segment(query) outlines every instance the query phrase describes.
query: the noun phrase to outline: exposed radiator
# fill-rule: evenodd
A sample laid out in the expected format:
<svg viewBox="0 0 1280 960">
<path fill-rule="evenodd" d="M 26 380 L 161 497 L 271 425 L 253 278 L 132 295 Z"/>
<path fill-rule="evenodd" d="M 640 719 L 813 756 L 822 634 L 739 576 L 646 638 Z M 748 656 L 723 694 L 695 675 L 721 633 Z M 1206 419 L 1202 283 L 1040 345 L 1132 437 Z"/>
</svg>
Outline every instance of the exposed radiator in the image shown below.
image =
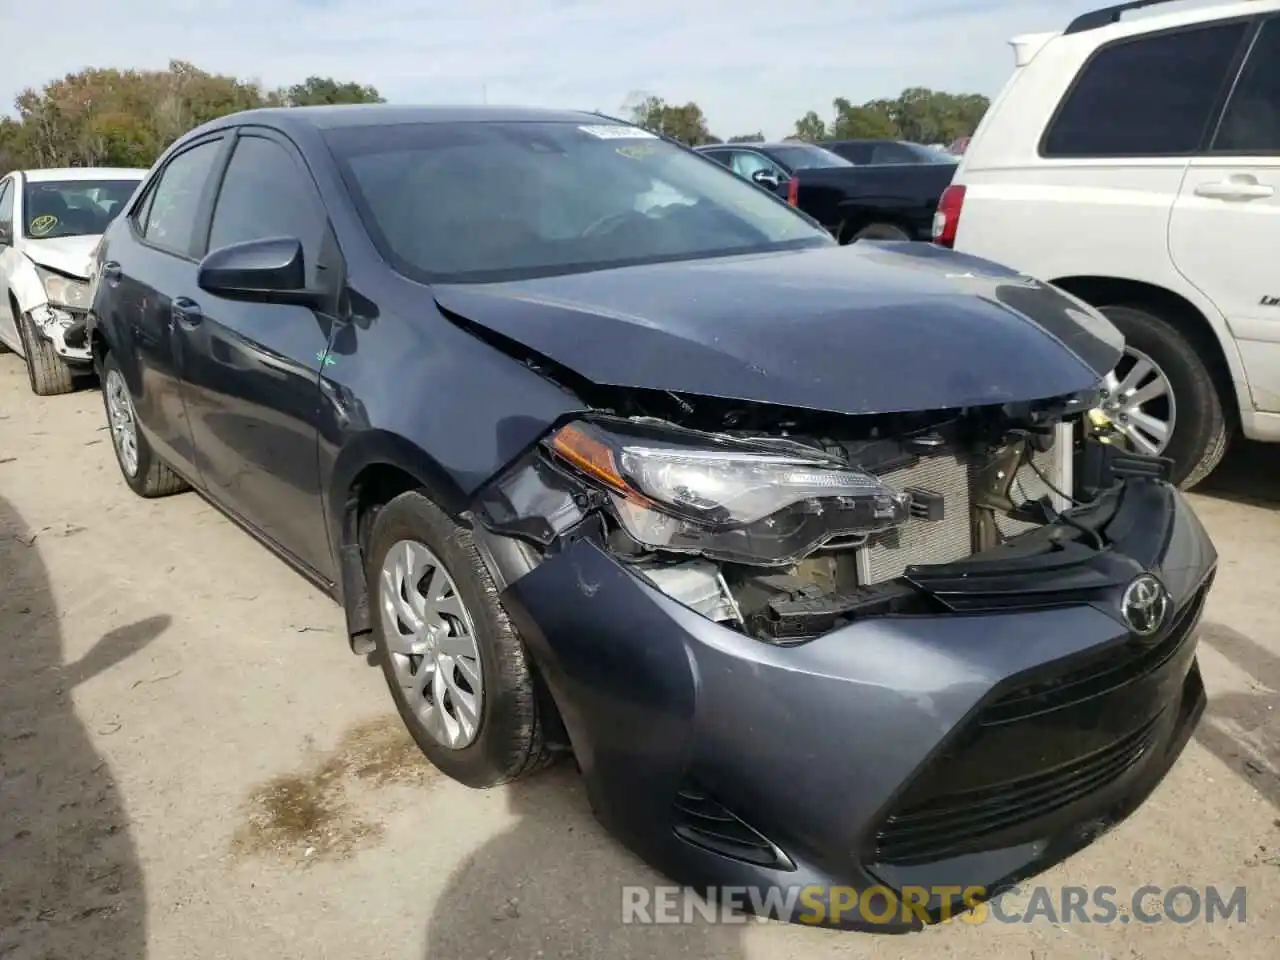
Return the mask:
<svg viewBox="0 0 1280 960">
<path fill-rule="evenodd" d="M 911 466 L 878 475 L 893 489 L 921 488 L 939 494 L 943 497 L 944 515 L 941 520 L 910 519 L 904 525 L 873 536 L 858 552 L 858 578 L 863 585 L 900 577 L 908 565 L 949 563 L 962 559 L 972 554 L 971 511 L 971 492 L 974 467 L 953 453 L 923 457 Z"/>
<path fill-rule="evenodd" d="M 944 517 L 939 520 L 910 519 L 902 526 L 873 536 L 858 551 L 858 579 L 863 585 L 877 583 L 900 577 L 908 566 L 957 562 L 973 553 L 971 495 L 978 466 L 966 456 L 947 453 L 942 455 L 922 457 L 911 466 L 878 475 L 894 489 L 918 488 L 941 494 L 944 505 Z M 1051 495 L 1051 490 L 1030 466 L 1024 464 L 1016 475 L 1010 494 L 1015 503 Z M 1043 475 L 1058 484 L 1063 476 L 1057 454 L 1069 446 L 1060 438 L 1050 450 L 1035 453 L 1031 460 Z M 1033 528 L 1034 524 L 997 514 L 996 525 L 1002 536 L 1012 537 Z"/>
</svg>

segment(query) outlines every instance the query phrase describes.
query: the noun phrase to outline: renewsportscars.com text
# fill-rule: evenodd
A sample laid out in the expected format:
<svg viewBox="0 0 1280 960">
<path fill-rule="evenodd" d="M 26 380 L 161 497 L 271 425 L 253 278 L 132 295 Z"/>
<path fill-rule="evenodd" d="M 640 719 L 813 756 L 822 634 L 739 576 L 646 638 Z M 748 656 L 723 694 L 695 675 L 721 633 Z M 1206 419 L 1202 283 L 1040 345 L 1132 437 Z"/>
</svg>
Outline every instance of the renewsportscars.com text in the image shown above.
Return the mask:
<svg viewBox="0 0 1280 960">
<path fill-rule="evenodd" d="M 774 920 L 813 925 L 859 919 L 868 924 L 886 924 L 946 922 L 953 919 L 968 923 L 1126 924 L 1246 922 L 1246 888 L 1143 885 L 1126 893 L 1105 886 L 1013 887 L 988 901 L 984 887 L 906 887 L 899 893 L 881 886 L 859 891 L 851 887 L 720 887 L 697 891 L 677 886 L 623 887 L 622 920 L 623 924 L 689 924 L 697 922 L 740 923 Z M 931 921 L 930 910 L 941 905 L 937 917 Z"/>
</svg>

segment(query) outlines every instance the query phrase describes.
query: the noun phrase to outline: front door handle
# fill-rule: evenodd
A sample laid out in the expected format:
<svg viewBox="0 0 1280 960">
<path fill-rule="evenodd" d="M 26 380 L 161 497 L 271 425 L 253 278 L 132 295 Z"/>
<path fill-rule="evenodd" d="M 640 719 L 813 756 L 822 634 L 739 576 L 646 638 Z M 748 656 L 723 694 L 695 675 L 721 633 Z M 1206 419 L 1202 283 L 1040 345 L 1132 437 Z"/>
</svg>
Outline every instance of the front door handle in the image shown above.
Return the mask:
<svg viewBox="0 0 1280 960">
<path fill-rule="evenodd" d="M 101 279 L 105 280 L 114 285 L 121 279 L 122 273 L 121 267 L 119 263 L 115 261 L 108 261 L 102 265 L 100 274 Z"/>
<path fill-rule="evenodd" d="M 1276 191 L 1273 186 L 1261 183 L 1251 175 L 1237 175 L 1222 181 L 1204 183 L 1197 186 L 1194 191 L 1197 196 L 1228 201 L 1245 201 L 1272 197 Z"/>
<path fill-rule="evenodd" d="M 178 297 L 171 304 L 171 316 L 174 322 L 188 328 L 193 328 L 199 325 L 203 317 L 199 305 L 194 301 L 185 297 Z"/>
</svg>

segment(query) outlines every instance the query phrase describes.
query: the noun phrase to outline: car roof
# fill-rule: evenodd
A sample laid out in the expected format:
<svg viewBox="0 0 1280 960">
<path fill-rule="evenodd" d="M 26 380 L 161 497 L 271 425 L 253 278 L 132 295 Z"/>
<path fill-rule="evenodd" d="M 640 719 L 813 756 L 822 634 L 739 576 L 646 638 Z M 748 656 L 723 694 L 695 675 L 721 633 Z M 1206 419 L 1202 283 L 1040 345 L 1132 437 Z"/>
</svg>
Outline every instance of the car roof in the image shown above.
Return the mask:
<svg viewBox="0 0 1280 960">
<path fill-rule="evenodd" d="M 355 126 L 481 122 L 528 122 L 621 123 L 625 122 L 586 111 L 559 110 L 546 108 L 487 105 L 410 105 L 388 104 L 347 104 L 298 107 L 261 108 L 228 115 L 208 124 L 207 128 L 258 122 L 271 126 L 325 130 Z"/>
<path fill-rule="evenodd" d="M 147 175 L 148 170 L 131 168 L 97 167 L 71 167 L 67 168 L 48 168 L 19 171 L 27 181 L 35 183 L 42 182 L 72 180 L 85 181 L 131 179 L 141 179 Z"/>
<path fill-rule="evenodd" d="M 1123 36 L 1145 33 L 1217 20 L 1265 14 L 1280 9 L 1280 0 L 1236 0 L 1232 2 L 1209 3 L 1188 9 L 1162 10 L 1164 3 L 1176 4 L 1180 0 L 1148 0 L 1144 3 L 1127 2 L 1101 8 L 1076 17 L 1066 29 L 1065 34 L 1087 33 L 1101 43 Z M 1099 20 L 1105 21 L 1098 26 L 1092 24 Z"/>
<path fill-rule="evenodd" d="M 823 144 L 817 144 L 806 141 L 773 141 L 767 142 L 743 141 L 743 142 L 712 144 L 703 145 L 695 148 L 696 150 L 719 149 L 758 149 L 765 150 L 781 148 L 789 148 L 798 146 L 823 147 Z"/>
</svg>

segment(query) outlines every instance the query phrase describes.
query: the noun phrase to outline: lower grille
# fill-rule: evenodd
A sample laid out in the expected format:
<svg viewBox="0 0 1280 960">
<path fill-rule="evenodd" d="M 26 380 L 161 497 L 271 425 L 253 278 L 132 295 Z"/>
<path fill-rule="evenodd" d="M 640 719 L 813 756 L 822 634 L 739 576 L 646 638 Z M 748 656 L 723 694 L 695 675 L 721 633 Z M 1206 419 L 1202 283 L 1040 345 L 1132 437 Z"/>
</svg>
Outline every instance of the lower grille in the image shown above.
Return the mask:
<svg viewBox="0 0 1280 960">
<path fill-rule="evenodd" d="M 1176 613 L 1169 627 L 1154 640 L 1142 644 L 1131 638 L 1090 661 L 1014 689 L 982 707 L 954 742 L 909 786 L 876 833 L 874 853 L 877 863 L 906 864 L 943 860 L 966 853 L 1025 842 L 1035 837 L 1045 818 L 1108 786 L 1138 764 L 1162 735 L 1175 689 L 1185 690 L 1194 666 L 1195 632 L 1211 582 L 1211 577 Z"/>
<path fill-rule="evenodd" d="M 878 475 L 885 483 L 897 490 L 922 489 L 941 495 L 944 505 L 943 520 L 929 520 L 913 517 L 902 526 L 870 537 L 859 553 L 859 579 L 864 586 L 901 577 L 908 566 L 955 563 L 970 556 L 973 551 L 971 492 L 976 479 L 977 465 L 968 454 L 948 453 L 922 457 L 909 466 Z M 1038 451 L 1030 458 L 1036 469 L 1025 463 L 1017 473 L 1010 494 L 1015 503 L 1036 500 L 1052 492 L 1036 470 L 1048 477 L 1055 475 L 1057 451 L 1056 446 L 1047 451 Z M 997 515 L 996 527 L 1004 537 L 1012 537 L 1032 529 L 1037 524 Z"/>
<path fill-rule="evenodd" d="M 988 788 L 938 795 L 923 803 L 901 809 L 888 818 L 876 838 L 876 863 L 905 864 L 940 860 L 981 849 L 985 838 L 1047 816 L 1085 797 L 1127 772 L 1145 756 L 1152 744 L 1160 719 L 1159 715 L 1110 746 L 1051 771 L 1016 779 Z"/>
</svg>

